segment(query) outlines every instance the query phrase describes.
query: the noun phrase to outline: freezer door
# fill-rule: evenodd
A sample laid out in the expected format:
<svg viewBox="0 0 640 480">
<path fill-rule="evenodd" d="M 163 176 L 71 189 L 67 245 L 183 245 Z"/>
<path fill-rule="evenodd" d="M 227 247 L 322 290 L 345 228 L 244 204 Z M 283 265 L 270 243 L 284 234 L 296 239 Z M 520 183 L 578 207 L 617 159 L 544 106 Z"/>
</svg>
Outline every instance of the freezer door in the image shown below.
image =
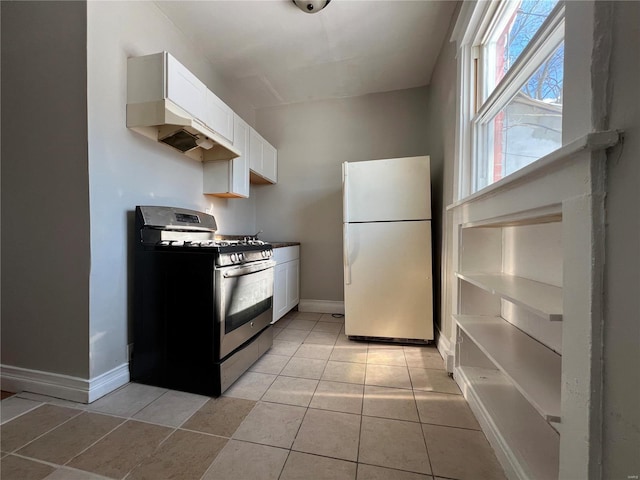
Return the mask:
<svg viewBox="0 0 640 480">
<path fill-rule="evenodd" d="M 428 156 L 355 162 L 343 163 L 344 187 L 343 195 L 344 203 L 343 210 L 344 214 L 343 222 L 354 222 L 420 220 L 431 219 L 430 161 Z"/>
<path fill-rule="evenodd" d="M 345 278 L 351 281 L 345 283 L 345 334 L 356 336 L 433 340 L 432 274 L 431 251 L 431 221 L 417 221 L 413 222 L 394 222 L 345 224 Z"/>
</svg>

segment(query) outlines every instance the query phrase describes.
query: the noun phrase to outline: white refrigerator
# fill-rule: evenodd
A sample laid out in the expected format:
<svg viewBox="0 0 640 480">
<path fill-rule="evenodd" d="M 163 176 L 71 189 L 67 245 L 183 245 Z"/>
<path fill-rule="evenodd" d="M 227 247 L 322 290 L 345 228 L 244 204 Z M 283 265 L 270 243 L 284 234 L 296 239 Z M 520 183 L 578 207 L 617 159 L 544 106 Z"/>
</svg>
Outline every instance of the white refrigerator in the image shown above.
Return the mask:
<svg viewBox="0 0 640 480">
<path fill-rule="evenodd" d="M 431 213 L 430 161 L 428 156 L 343 163 L 343 244 L 345 319 L 345 332 L 347 336 L 421 340 L 433 340 Z"/>
</svg>

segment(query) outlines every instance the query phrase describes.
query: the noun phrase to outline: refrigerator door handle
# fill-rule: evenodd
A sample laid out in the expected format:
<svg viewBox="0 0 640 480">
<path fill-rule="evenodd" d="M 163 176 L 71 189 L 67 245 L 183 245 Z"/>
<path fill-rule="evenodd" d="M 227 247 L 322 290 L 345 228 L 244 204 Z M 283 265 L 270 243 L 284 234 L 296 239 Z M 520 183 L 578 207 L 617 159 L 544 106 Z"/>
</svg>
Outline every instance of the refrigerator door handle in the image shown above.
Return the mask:
<svg viewBox="0 0 640 480">
<path fill-rule="evenodd" d="M 351 271 L 349 261 L 349 246 L 348 223 L 349 219 L 348 198 L 348 163 L 343 161 L 342 168 L 342 177 L 343 209 L 343 255 L 344 277 L 345 285 L 349 285 L 351 282 Z"/>
<path fill-rule="evenodd" d="M 349 246 L 348 223 L 344 223 L 343 232 L 343 253 L 344 273 L 344 277 L 345 285 L 351 284 L 351 270 L 349 260 Z"/>
</svg>

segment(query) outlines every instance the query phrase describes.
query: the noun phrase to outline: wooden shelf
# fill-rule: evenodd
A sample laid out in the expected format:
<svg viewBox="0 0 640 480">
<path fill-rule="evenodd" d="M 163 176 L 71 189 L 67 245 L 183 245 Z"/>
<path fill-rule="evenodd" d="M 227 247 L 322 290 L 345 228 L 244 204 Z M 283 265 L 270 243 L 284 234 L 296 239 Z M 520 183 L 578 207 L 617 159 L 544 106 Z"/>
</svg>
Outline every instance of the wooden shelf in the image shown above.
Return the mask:
<svg viewBox="0 0 640 480">
<path fill-rule="evenodd" d="M 559 462 L 559 445 L 560 437 L 556 431 L 538 415 L 531 405 L 502 373 L 496 370 L 463 366 L 455 368 L 454 375 L 459 384 L 465 385 L 465 395 L 472 409 L 481 423 L 492 423 L 492 427 L 488 429 L 490 442 L 500 444 L 500 450 L 504 451 L 515 475 L 517 478 L 548 479 L 558 478 Z"/>
<path fill-rule="evenodd" d="M 561 356 L 532 338 L 500 317 L 461 315 L 453 315 L 459 326 L 487 357 L 513 384 L 546 421 L 560 422 L 561 386 Z"/>
<path fill-rule="evenodd" d="M 562 321 L 563 301 L 562 288 L 512 275 L 502 274 L 481 274 L 460 272 L 456 273 L 457 277 L 493 294 L 499 295 L 505 299 L 551 321 Z"/>
</svg>

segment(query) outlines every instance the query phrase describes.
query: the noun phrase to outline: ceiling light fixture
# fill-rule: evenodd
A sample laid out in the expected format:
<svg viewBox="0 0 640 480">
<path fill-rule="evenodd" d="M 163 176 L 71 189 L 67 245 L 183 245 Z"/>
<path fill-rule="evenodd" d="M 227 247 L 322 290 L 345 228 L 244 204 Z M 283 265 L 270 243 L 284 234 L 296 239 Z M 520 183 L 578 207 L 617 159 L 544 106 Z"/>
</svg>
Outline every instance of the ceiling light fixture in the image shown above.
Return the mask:
<svg viewBox="0 0 640 480">
<path fill-rule="evenodd" d="M 292 0 L 295 5 L 303 11 L 307 13 L 316 13 L 325 8 L 329 4 L 331 0 Z"/>
</svg>

